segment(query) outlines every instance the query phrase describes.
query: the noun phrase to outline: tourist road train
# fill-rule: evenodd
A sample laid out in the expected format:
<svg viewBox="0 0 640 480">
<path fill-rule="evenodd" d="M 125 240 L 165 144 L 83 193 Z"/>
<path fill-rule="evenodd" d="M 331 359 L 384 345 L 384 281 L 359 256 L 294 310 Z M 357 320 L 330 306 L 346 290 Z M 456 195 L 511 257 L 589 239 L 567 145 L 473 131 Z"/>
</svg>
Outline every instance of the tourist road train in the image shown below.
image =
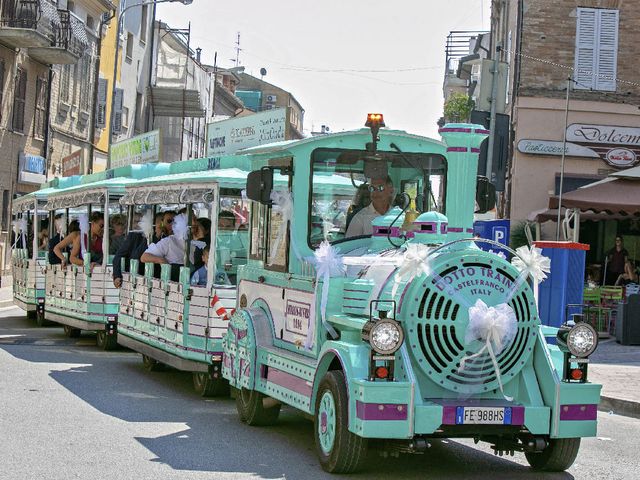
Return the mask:
<svg viewBox="0 0 640 480">
<path fill-rule="evenodd" d="M 381 114 L 370 114 L 364 129 L 252 147 L 219 159 L 201 159 L 165 164 L 133 165 L 90 175 L 55 179 L 38 191 L 14 200 L 13 271 L 15 302 L 39 323 L 58 322 L 71 337 L 83 330 L 97 331 L 97 345 L 108 350 L 120 344 L 140 353 L 148 370 L 165 364 L 192 373 L 195 390 L 202 395 L 234 395 L 240 420 L 252 426 L 276 423 L 282 405 L 288 405 L 312 417 L 316 451 L 322 468 L 338 474 L 365 469 L 368 448 L 395 454 L 424 451 L 435 438 L 469 438 L 490 443 L 497 455 L 521 450 L 534 470 L 562 471 L 572 466 L 582 438 L 596 435 L 600 386 L 587 381 L 588 357 L 597 347 L 597 333 L 582 321 L 557 328 L 542 325 L 536 304 L 537 284 L 550 273 L 538 249 L 523 247 L 516 251 L 473 236 L 474 213 L 493 209 L 495 193 L 487 179 L 477 176 L 479 147 L 489 133 L 479 125 L 449 124 L 440 129 L 440 141 L 385 128 Z M 114 283 L 114 255 L 127 233 L 141 237 L 153 255 L 116 257 L 122 279 Z M 58 263 L 47 250 L 54 236 L 64 237 L 75 229 L 75 251 L 60 252 L 65 260 Z M 181 250 L 173 261 L 144 262 L 171 242 Z"/>
</svg>

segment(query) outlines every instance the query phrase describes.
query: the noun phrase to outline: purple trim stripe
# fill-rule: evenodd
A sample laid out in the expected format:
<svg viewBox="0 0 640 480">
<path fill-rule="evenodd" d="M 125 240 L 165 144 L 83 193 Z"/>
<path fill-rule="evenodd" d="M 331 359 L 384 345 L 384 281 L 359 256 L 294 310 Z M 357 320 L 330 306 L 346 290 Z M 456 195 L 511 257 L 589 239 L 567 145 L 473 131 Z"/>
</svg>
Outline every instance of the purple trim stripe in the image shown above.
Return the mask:
<svg viewBox="0 0 640 480">
<path fill-rule="evenodd" d="M 448 147 L 446 151 L 449 152 L 466 152 L 468 151 L 467 147 Z"/>
<path fill-rule="evenodd" d="M 444 222 L 442 222 L 441 225 L 441 234 L 446 234 L 448 231 L 448 223 Z"/>
<path fill-rule="evenodd" d="M 475 133 L 482 134 L 490 134 L 490 130 L 484 129 L 475 129 Z"/>
<path fill-rule="evenodd" d="M 469 128 L 460 128 L 462 127 L 454 128 L 446 128 L 444 127 L 439 129 L 439 133 L 457 132 L 462 133 L 471 133 L 473 129 Z"/>
<path fill-rule="evenodd" d="M 365 403 L 360 401 L 356 401 L 356 408 L 357 418 L 364 420 L 385 420 L 400 421 L 407 420 L 408 416 L 407 412 L 408 408 L 407 404 L 391 404 Z"/>
<path fill-rule="evenodd" d="M 267 381 L 294 392 L 307 397 L 311 397 L 312 391 L 312 387 L 303 379 L 289 373 L 270 367 L 269 366 L 267 373 Z"/>
<path fill-rule="evenodd" d="M 572 405 L 562 405 L 560 409 L 560 421 L 574 421 L 597 420 L 597 404 L 574 404 Z"/>
<path fill-rule="evenodd" d="M 466 233 L 474 233 L 474 232 L 473 228 L 466 228 Z"/>
<path fill-rule="evenodd" d="M 465 230 L 463 228 L 459 227 L 448 227 L 448 232 L 453 233 L 461 233 Z"/>
<path fill-rule="evenodd" d="M 478 148 L 473 147 L 469 150 L 473 153 L 480 153 L 480 149 Z"/>
</svg>

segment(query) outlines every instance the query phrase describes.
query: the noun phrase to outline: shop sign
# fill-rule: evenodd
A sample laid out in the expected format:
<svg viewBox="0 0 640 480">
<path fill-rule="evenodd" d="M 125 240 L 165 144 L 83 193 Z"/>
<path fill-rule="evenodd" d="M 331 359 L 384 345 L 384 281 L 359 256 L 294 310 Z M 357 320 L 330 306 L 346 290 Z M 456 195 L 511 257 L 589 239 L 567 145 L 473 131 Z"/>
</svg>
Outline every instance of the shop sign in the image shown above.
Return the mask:
<svg viewBox="0 0 640 480">
<path fill-rule="evenodd" d="M 37 155 L 25 154 L 22 150 L 19 154 L 19 169 L 18 182 L 27 184 L 40 185 L 46 181 L 46 158 Z"/>
<path fill-rule="evenodd" d="M 160 130 L 155 130 L 131 138 L 123 141 L 112 144 L 110 154 L 110 164 L 111 168 L 120 167 L 133 164 L 150 163 L 161 161 L 161 151 Z"/>
<path fill-rule="evenodd" d="M 67 156 L 62 158 L 62 176 L 66 177 L 74 175 L 79 175 L 81 168 L 82 150 L 79 150 Z"/>
<path fill-rule="evenodd" d="M 617 148 L 608 151 L 606 155 L 606 160 L 610 165 L 622 168 L 626 167 L 630 167 L 636 163 L 636 154 L 631 150 L 624 148 Z"/>
<path fill-rule="evenodd" d="M 529 139 L 523 139 L 518 142 L 517 147 L 518 151 L 529 154 L 540 155 L 549 155 L 562 156 L 563 147 L 563 142 L 559 141 L 552 141 Z M 600 156 L 594 151 L 587 147 L 567 142 L 565 146 L 565 155 L 569 156 L 595 158 L 600 158 Z"/>
<path fill-rule="evenodd" d="M 217 160 L 222 156 L 231 154 L 241 149 L 279 141 L 286 140 L 287 108 L 273 109 L 247 116 L 228 119 L 208 124 L 207 129 L 207 155 L 210 159 Z"/>
<path fill-rule="evenodd" d="M 637 164 L 640 158 L 640 128 L 608 125 L 582 124 L 572 124 L 567 127 L 566 135 L 567 140 L 587 147 L 598 153 L 601 159 L 610 165 L 616 168 L 626 168 L 631 167 Z"/>
</svg>

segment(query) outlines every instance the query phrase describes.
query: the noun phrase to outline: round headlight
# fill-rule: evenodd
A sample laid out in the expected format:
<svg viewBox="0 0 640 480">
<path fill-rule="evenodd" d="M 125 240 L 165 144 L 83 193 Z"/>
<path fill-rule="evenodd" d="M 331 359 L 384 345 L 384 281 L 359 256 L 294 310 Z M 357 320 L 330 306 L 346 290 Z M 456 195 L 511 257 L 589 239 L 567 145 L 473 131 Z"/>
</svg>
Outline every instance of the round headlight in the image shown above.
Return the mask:
<svg viewBox="0 0 640 480">
<path fill-rule="evenodd" d="M 400 347 L 404 339 L 404 333 L 399 323 L 390 319 L 382 319 L 374 323 L 368 333 L 368 340 L 371 346 L 377 353 L 386 355 L 395 353 Z"/>
<path fill-rule="evenodd" d="M 584 323 L 578 323 L 567 333 L 566 342 L 567 347 L 572 354 L 577 357 L 587 357 L 595 351 L 598 341 L 598 336 L 596 331 L 591 325 Z"/>
</svg>

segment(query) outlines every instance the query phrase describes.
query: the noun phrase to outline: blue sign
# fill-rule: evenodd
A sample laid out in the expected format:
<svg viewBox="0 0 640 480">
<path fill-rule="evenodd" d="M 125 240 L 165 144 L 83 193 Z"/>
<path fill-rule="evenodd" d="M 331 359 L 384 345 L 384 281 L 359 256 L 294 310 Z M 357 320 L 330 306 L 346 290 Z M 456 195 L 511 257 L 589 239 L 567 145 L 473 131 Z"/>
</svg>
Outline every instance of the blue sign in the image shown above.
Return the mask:
<svg viewBox="0 0 640 480">
<path fill-rule="evenodd" d="M 40 174 L 40 175 L 45 174 L 46 170 L 46 159 L 40 156 L 35 155 L 25 154 L 24 159 L 23 171 L 31 173 Z"/>
</svg>

